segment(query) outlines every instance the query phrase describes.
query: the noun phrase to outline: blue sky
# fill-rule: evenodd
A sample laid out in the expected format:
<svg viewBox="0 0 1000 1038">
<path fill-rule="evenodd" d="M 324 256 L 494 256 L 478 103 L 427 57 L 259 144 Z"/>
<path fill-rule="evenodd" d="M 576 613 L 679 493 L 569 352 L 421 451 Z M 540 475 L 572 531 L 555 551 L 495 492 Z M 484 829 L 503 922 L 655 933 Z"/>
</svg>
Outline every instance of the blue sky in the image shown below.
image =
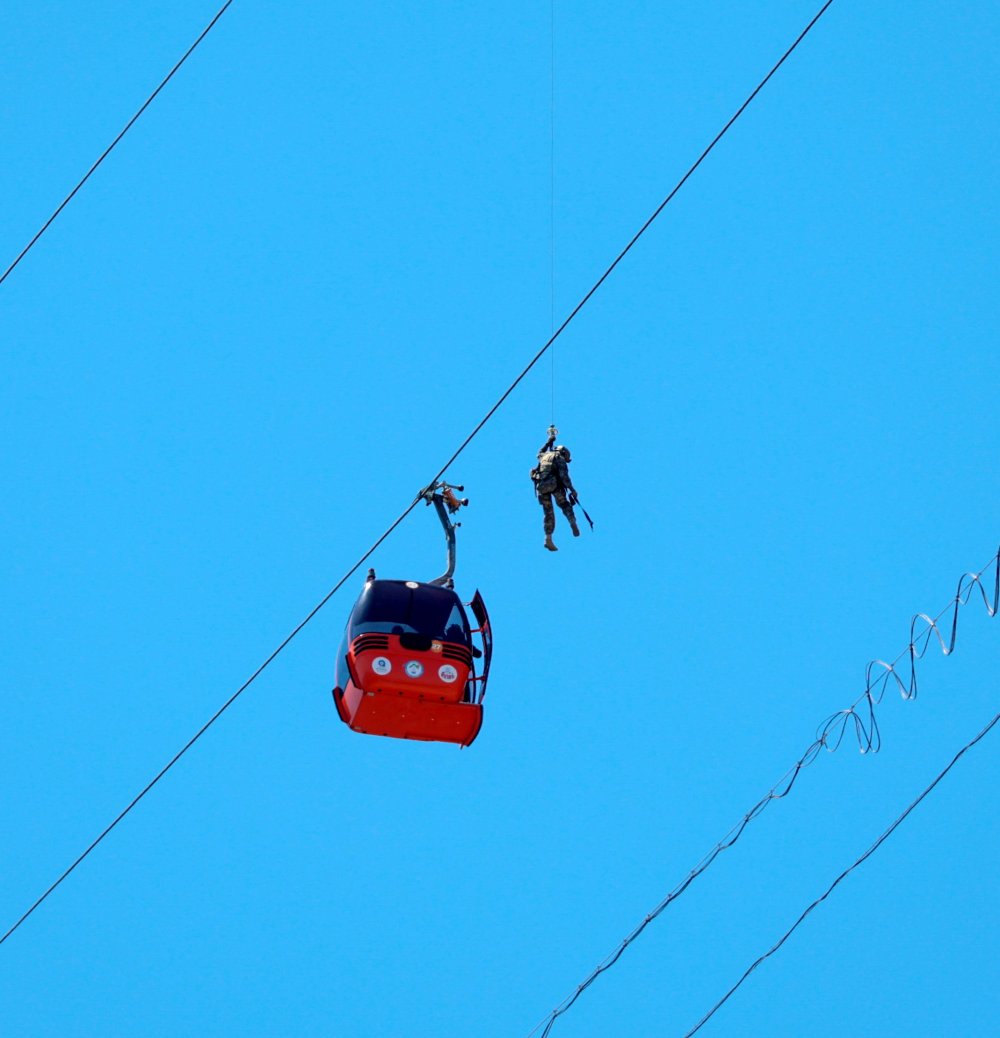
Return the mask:
<svg viewBox="0 0 1000 1038">
<path fill-rule="evenodd" d="M 482 735 L 468 751 L 355 736 L 339 723 L 330 699 L 334 654 L 363 575 L 353 578 L 154 791 L 0 950 L 0 1023 L 12 1035 L 527 1035 L 788 769 L 823 719 L 861 694 L 866 662 L 904 649 L 912 614 L 945 607 L 962 572 L 983 567 L 999 545 L 992 416 L 997 380 L 997 4 L 862 6 L 838 0 L 777 77 L 450 472 L 472 500 L 459 533 L 457 589 L 483 592 L 495 625 L 495 660 Z M 550 333 L 565 316 L 816 11 L 805 3 L 555 4 L 554 200 L 551 194 L 550 4 L 237 4 L 0 290 L 4 497 L 0 520 L 3 919 L 8 927 L 289 633 L 447 459 Z M 955 656 L 928 655 L 915 702 L 885 697 L 880 754 L 825 753 L 555 1025 L 554 1036 L 683 1034 L 996 713 L 997 629 L 979 605 L 963 611 Z M 989 806 L 999 773 L 994 731 L 709 1023 L 703 1034 L 977 1033 L 994 1006 L 997 837 Z M 5 268 L 212 16 L 212 5 L 7 2 L 0 14 L 0 262 Z M 547 554 L 527 473 L 553 416 L 574 453 L 573 476 L 597 528 Z M 380 576 L 428 580 L 441 570 L 444 544 L 432 513 L 418 508 L 373 558 Z"/>
</svg>

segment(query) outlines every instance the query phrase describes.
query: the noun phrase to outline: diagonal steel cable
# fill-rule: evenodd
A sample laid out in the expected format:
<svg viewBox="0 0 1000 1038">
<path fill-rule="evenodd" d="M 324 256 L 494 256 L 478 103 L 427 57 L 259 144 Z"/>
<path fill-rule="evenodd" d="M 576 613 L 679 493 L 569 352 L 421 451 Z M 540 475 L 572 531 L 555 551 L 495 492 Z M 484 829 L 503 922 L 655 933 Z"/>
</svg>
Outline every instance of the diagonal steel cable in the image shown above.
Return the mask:
<svg viewBox="0 0 1000 1038">
<path fill-rule="evenodd" d="M 832 4 L 834 0 L 827 0 L 821 8 L 704 150 L 608 267 L 541 348 L 436 475 L 433 479 L 438 480 L 466 448 L 535 365 L 553 345 L 563 332 L 636 244 L 757 96 L 795 50 Z"/>
<path fill-rule="evenodd" d="M 952 600 L 934 617 L 919 612 L 911 619 L 909 644 L 890 662 L 875 659 L 866 666 L 865 689 L 850 706 L 831 715 L 819 726 L 815 739 L 786 773 L 657 905 L 587 977 L 582 983 L 527 1034 L 531 1038 L 541 1030 L 541 1038 L 548 1038 L 557 1019 L 572 1007 L 587 988 L 617 963 L 627 948 L 712 865 L 719 855 L 737 842 L 750 824 L 773 802 L 784 798 L 791 792 L 801 772 L 816 760 L 823 749 L 835 753 L 852 725 L 861 753 L 877 752 L 881 744 L 875 709 L 882 701 L 891 678 L 904 701 L 917 696 L 916 666 L 936 638 L 944 656 L 950 655 L 956 647 L 959 610 L 978 593 L 990 618 L 995 617 L 1000 607 L 1000 554 L 999 550 L 979 572 L 962 574 Z M 905 681 L 896 666 L 905 659 L 909 660 L 909 675 Z M 982 576 L 992 570 L 992 590 L 988 593 Z M 943 635 L 940 621 L 947 617 L 948 636 Z"/>
<path fill-rule="evenodd" d="M 861 856 L 851 865 L 839 874 L 822 895 L 815 899 L 800 915 L 795 922 L 771 948 L 756 959 L 746 970 L 740 978 L 694 1027 L 684 1034 L 684 1038 L 691 1038 L 717 1012 L 760 965 L 779 950 L 805 920 L 809 914 L 831 895 L 835 888 L 853 871 L 866 861 L 889 837 L 944 778 L 964 755 L 989 733 L 1000 720 L 998 713 L 978 734 L 958 751 L 951 761 L 923 791 Z"/>
<path fill-rule="evenodd" d="M 243 694 L 314 617 L 332 597 L 403 521 L 421 500 L 418 496 L 407 508 L 386 530 L 251 675 L 156 774 L 113 820 L 32 904 L 0 938 L 0 944 L 4 943 L 76 869 L 179 761 L 238 698 Z"/>
<path fill-rule="evenodd" d="M 827 1 L 709 144 L 566 318 L 431 480 L 429 485 L 438 481 L 472 441 L 602 285 L 689 179 L 832 4 L 833 0 Z M 371 555 L 407 516 L 421 499 L 419 495 L 251 676 L 154 777 L 101 833 L 11 927 L 0 939 L 3 944 L 109 834 L 249 686 L 320 610 L 346 581 Z M 227 0 L 216 16 L 174 68 L 31 242 L 0 279 L 0 284 L 81 187 L 216 23 L 233 1 Z"/>
<path fill-rule="evenodd" d="M 226 0 L 207 26 L 145 101 L 115 138 L 63 200 L 39 230 L 7 268 L 0 277 L 0 286 L 13 271 L 104 161 L 200 44 L 216 24 L 234 0 Z"/>
</svg>

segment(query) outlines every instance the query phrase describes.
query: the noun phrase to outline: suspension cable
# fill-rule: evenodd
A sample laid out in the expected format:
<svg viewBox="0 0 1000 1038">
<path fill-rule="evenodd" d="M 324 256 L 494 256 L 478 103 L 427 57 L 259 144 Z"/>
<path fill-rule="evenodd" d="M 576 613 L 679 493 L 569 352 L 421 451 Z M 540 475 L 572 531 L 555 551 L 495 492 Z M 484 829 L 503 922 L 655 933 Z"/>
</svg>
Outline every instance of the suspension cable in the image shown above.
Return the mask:
<svg viewBox="0 0 1000 1038">
<path fill-rule="evenodd" d="M 827 1 L 709 144 L 594 284 L 431 480 L 428 485 L 436 483 L 463 452 L 602 285 L 774 75 L 831 5 L 833 0 Z M 250 685 L 312 619 L 353 574 L 405 519 L 421 499 L 419 495 L 414 500 L 247 680 L 132 800 L 101 833 L 9 929 L 0 939 L 3 944 L 110 833 Z M 227 0 L 207 27 L 102 156 L 0 279 L 1 283 L 118 142 L 216 23 L 234 0 Z M 545 1030 L 547 1035 L 556 1016 Z"/>
<path fill-rule="evenodd" d="M 216 24 L 234 0 L 226 0 L 207 26 L 123 128 L 120 132 L 61 203 L 0 277 L 0 286 L 36 243 L 122 139 Z"/>
<path fill-rule="evenodd" d="M 797 761 L 782 777 L 659 903 L 586 978 L 578 987 L 529 1032 L 528 1038 L 541 1031 L 540 1038 L 548 1038 L 558 1018 L 570 1009 L 588 987 L 617 963 L 627 948 L 712 865 L 719 855 L 737 842 L 751 823 L 761 815 L 770 803 L 784 798 L 791 792 L 800 773 L 817 759 L 823 749 L 831 753 L 838 750 L 851 724 L 862 753 L 878 752 L 881 744 L 875 709 L 882 701 L 891 678 L 904 701 L 917 697 L 916 663 L 923 658 L 935 637 L 944 656 L 952 655 L 956 646 L 959 610 L 978 592 L 990 618 L 1000 612 L 1000 552 L 999 548 L 988 564 L 976 573 L 965 573 L 959 580 L 955 594 L 946 607 L 933 618 L 922 612 L 911 619 L 909 644 L 891 662 L 873 660 L 866 666 L 866 687 L 851 706 L 832 715 L 819 726 L 815 739 Z M 896 668 L 904 658 L 909 659 L 909 677 L 905 681 Z M 982 578 L 989 569 L 993 571 L 992 594 L 988 594 Z M 946 638 L 942 632 L 940 621 L 950 614 L 950 635 Z"/>
<path fill-rule="evenodd" d="M 825 901 L 839 884 L 874 853 L 944 778 L 964 754 L 982 740 L 1000 720 L 998 713 L 974 738 L 963 746 L 944 769 L 861 856 L 832 882 L 823 894 L 817 898 L 803 911 L 795 922 L 771 948 L 756 959 L 746 970 L 740 978 L 697 1024 L 685 1034 L 683 1038 L 691 1038 L 717 1012 L 760 965 L 779 950 L 812 911 Z"/>
<path fill-rule="evenodd" d="M 89 855 L 135 807 L 222 715 L 253 683 L 325 605 L 328 601 L 404 520 L 419 502 L 418 496 L 357 561 L 254 672 L 160 770 L 113 820 L 17 920 L 0 938 L 0 944 L 4 943 Z"/>
<path fill-rule="evenodd" d="M 472 441 L 519 384 L 554 343 L 644 234 L 711 152 L 812 29 L 835 0 L 827 0 L 821 8 L 704 150 L 608 267 L 493 406 L 434 478 L 438 480 Z"/>
</svg>

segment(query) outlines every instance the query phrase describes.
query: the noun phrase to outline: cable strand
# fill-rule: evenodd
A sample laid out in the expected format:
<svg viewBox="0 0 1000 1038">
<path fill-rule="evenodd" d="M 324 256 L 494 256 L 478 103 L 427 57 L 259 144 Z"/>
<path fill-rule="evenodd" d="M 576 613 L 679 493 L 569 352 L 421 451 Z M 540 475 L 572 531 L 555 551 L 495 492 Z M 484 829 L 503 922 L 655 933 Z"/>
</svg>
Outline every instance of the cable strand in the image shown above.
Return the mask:
<svg viewBox="0 0 1000 1038">
<path fill-rule="evenodd" d="M 805 920 L 810 913 L 829 897 L 837 886 L 852 872 L 872 856 L 875 852 L 944 778 L 964 754 L 977 744 L 1000 720 L 999 713 L 969 742 L 963 746 L 944 769 L 862 855 L 833 881 L 822 895 L 817 898 L 803 911 L 795 922 L 770 949 L 757 958 L 745 971 L 740 978 L 694 1027 L 685 1034 L 683 1038 L 692 1038 L 729 999 L 760 965 L 779 950 Z"/>
<path fill-rule="evenodd" d="M 76 185 L 65 198 L 0 277 L 0 286 L 3 283 L 66 207 L 154 100 L 212 29 L 234 0 L 227 0 L 206 27 L 119 133 Z"/>
<path fill-rule="evenodd" d="M 464 451 L 520 383 L 550 348 L 649 228 L 720 141 L 804 39 L 835 0 L 827 0 L 821 8 L 704 150 L 612 262 L 497 401 L 435 476 L 434 480 L 440 479 L 451 465 Z"/>
<path fill-rule="evenodd" d="M 550 335 L 555 329 L 555 270 L 556 266 L 555 253 L 555 0 L 550 0 L 550 90 L 549 105 L 550 109 L 549 176 L 550 281 L 550 318 L 549 329 Z M 555 406 L 555 379 L 556 351 L 553 346 L 550 359 L 550 423 L 553 427 L 556 421 Z"/>
<path fill-rule="evenodd" d="M 35 901 L 0 938 L 0 944 L 4 943 L 78 867 L 178 762 L 225 712 L 239 698 L 315 616 L 341 587 L 407 517 L 419 501 L 419 496 L 409 506 L 385 531 L 252 674 L 157 773 L 115 818 Z"/>
<path fill-rule="evenodd" d="M 940 639 L 943 656 L 954 652 L 957 637 L 959 609 L 972 600 L 974 590 L 978 589 L 989 618 L 996 617 L 1000 604 L 1000 554 L 999 550 L 978 573 L 965 573 L 958 583 L 958 590 L 947 606 L 933 618 L 921 613 L 911 619 L 909 644 L 889 663 L 879 660 L 871 661 L 866 667 L 865 689 L 850 706 L 831 715 L 819 726 L 814 740 L 796 762 L 782 777 L 661 901 L 644 918 L 612 953 L 607 956 L 578 987 L 529 1032 L 526 1038 L 532 1038 L 541 1029 L 540 1038 L 548 1038 L 557 1019 L 571 1008 L 586 989 L 603 973 L 616 964 L 627 947 L 710 867 L 722 852 L 734 846 L 751 823 L 761 815 L 770 803 L 783 799 L 790 794 L 803 770 L 816 761 L 822 750 L 832 753 L 839 749 L 851 724 L 862 754 L 878 752 L 881 742 L 875 708 L 882 702 L 890 676 L 904 700 L 914 700 L 917 693 L 916 662 L 925 655 L 931 634 L 939 630 L 939 620 L 951 612 L 950 639 Z M 894 667 L 906 657 L 910 660 L 910 681 L 905 683 Z M 993 596 L 987 593 L 982 577 L 992 568 Z M 927 628 L 917 634 L 917 623 L 922 620 Z M 917 650 L 915 644 L 926 638 L 922 652 Z"/>
<path fill-rule="evenodd" d="M 834 1 L 827 1 L 728 121 L 599 278 L 427 485 L 438 481 L 463 452 L 612 273 L 809 32 Z M 420 500 L 419 495 L 254 673 L 223 705 L 37 900 L 0 939 L 2 945 L 110 833 L 250 685 L 320 610 L 343 584 L 398 526 Z M 0 279 L 1 284 L 145 110 L 234 1 L 226 0 L 210 23 L 97 161 Z M 545 1031 L 546 1036 L 554 1019 L 554 1015 Z"/>
</svg>

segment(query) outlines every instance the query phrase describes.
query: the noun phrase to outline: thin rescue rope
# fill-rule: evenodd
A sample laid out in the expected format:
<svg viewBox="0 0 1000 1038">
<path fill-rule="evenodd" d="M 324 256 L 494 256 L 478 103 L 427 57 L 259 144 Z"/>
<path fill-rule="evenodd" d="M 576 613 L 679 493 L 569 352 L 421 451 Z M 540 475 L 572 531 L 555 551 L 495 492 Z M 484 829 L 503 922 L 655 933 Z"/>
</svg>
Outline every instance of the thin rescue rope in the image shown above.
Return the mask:
<svg viewBox="0 0 1000 1038">
<path fill-rule="evenodd" d="M 473 440 L 520 383 L 549 349 L 630 251 L 738 119 L 803 40 L 835 0 L 826 0 L 822 7 L 709 144 L 599 278 L 545 343 L 473 430 L 444 466 L 435 476 L 433 481 L 437 481 Z"/>
<path fill-rule="evenodd" d="M 660 902 L 590 974 L 578 987 L 529 1032 L 527 1038 L 532 1038 L 541 1029 L 541 1038 L 547 1038 L 556 1022 L 602 974 L 615 965 L 629 946 L 712 865 L 721 853 L 734 845 L 752 822 L 761 815 L 770 803 L 785 797 L 791 792 L 800 773 L 817 759 L 821 751 L 836 752 L 852 725 L 861 753 L 878 752 L 881 744 L 875 709 L 882 702 L 891 677 L 904 700 L 916 699 L 918 689 L 916 665 L 925 655 L 935 636 L 943 655 L 950 656 L 956 647 L 959 610 L 978 592 L 990 618 L 995 617 L 1000 607 L 1000 554 L 999 550 L 978 573 L 964 573 L 958 583 L 956 593 L 945 608 L 932 618 L 925 612 L 911 618 L 909 643 L 892 662 L 875 659 L 867 664 L 865 689 L 851 706 L 832 715 L 820 725 L 814 740 L 798 760 L 782 777 Z M 904 659 L 909 660 L 909 675 L 905 681 L 895 667 Z M 988 594 L 982 578 L 988 570 L 992 570 L 992 593 Z M 945 627 L 950 630 L 946 638 L 939 622 L 946 616 L 950 618 Z"/>
<path fill-rule="evenodd" d="M 0 277 L 0 286 L 36 243 L 122 139 L 216 24 L 234 0 L 226 0 L 211 21 L 115 138 L 38 231 Z"/>
<path fill-rule="evenodd" d="M 833 881 L 824 893 L 810 904 L 801 914 L 795 922 L 769 950 L 756 959 L 730 989 L 694 1027 L 685 1034 L 683 1038 L 691 1038 L 725 1003 L 763 962 L 778 951 L 813 910 L 819 906 L 848 875 L 870 857 L 907 817 L 942 780 L 964 754 L 978 743 L 1000 720 L 998 713 L 978 735 L 965 745 L 933 781 L 865 852 Z"/>
<path fill-rule="evenodd" d="M 549 202 L 550 244 L 550 336 L 555 330 L 555 0 L 550 0 L 550 144 L 549 152 L 550 166 Z M 550 409 L 550 424 L 554 426 L 556 417 L 555 406 L 556 350 L 553 345 L 550 357 L 550 392 L 551 396 Z"/>
<path fill-rule="evenodd" d="M 402 522 L 420 500 L 418 496 L 345 574 L 336 584 L 253 673 L 144 787 L 100 834 L 52 884 L 41 895 L 0 938 L 0 944 L 6 941 L 115 828 L 223 714 L 252 684 L 315 616 L 331 598 Z"/>
</svg>

